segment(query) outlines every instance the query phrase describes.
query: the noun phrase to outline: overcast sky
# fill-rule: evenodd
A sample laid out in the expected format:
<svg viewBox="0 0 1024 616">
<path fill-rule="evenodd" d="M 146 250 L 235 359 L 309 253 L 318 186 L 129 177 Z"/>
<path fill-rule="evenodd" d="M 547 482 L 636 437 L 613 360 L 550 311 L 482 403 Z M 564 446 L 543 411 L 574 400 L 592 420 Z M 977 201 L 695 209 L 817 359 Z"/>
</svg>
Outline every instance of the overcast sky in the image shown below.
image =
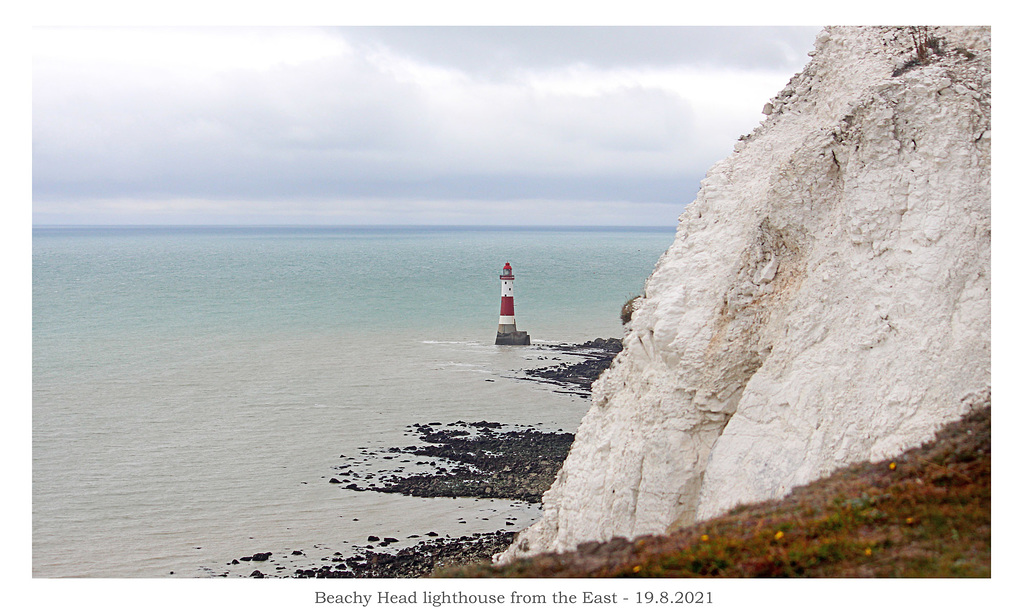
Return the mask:
<svg viewBox="0 0 1024 616">
<path fill-rule="evenodd" d="M 39 224 L 522 224 L 673 225 L 710 165 L 729 153 L 736 138 L 757 126 L 763 104 L 806 64 L 817 27 L 378 27 L 298 28 L 88 28 L 37 28 L 33 32 L 33 223 Z"/>
</svg>

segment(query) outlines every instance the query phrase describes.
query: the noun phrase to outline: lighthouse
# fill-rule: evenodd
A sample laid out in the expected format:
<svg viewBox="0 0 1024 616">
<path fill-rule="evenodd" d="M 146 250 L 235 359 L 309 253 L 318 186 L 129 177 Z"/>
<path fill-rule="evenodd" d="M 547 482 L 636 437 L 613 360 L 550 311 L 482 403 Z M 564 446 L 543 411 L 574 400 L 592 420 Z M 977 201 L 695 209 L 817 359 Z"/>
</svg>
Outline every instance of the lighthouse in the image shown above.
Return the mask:
<svg viewBox="0 0 1024 616">
<path fill-rule="evenodd" d="M 513 284 L 514 278 L 510 264 L 506 262 L 499 277 L 501 282 L 501 301 L 498 330 L 495 345 L 530 345 L 530 335 L 525 331 L 517 331 L 515 322 L 513 292 Z"/>
</svg>

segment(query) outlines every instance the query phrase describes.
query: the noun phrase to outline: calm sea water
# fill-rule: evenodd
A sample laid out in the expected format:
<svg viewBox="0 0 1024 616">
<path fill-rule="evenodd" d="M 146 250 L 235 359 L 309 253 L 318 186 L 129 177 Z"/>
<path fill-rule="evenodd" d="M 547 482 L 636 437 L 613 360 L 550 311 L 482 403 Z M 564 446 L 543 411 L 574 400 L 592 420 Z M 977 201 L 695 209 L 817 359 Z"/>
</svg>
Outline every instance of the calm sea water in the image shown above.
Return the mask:
<svg viewBox="0 0 1024 616">
<path fill-rule="evenodd" d="M 622 335 L 617 312 L 627 298 L 640 292 L 657 259 L 672 241 L 673 229 L 319 228 L 35 228 L 33 230 L 33 569 L 34 576 L 160 577 L 213 575 L 227 571 L 227 561 L 263 550 L 285 555 L 300 549 L 318 566 L 321 557 L 365 543 L 367 535 L 406 537 L 431 531 L 453 536 L 524 527 L 540 515 L 537 506 L 490 499 L 430 499 L 342 490 L 326 481 L 340 457 L 368 448 L 411 445 L 405 427 L 413 423 L 487 420 L 574 432 L 589 403 L 541 384 L 508 378 L 553 359 L 542 347 L 494 347 L 499 303 L 499 270 L 506 260 L 514 265 L 517 324 L 537 342 L 575 342 Z"/>
</svg>

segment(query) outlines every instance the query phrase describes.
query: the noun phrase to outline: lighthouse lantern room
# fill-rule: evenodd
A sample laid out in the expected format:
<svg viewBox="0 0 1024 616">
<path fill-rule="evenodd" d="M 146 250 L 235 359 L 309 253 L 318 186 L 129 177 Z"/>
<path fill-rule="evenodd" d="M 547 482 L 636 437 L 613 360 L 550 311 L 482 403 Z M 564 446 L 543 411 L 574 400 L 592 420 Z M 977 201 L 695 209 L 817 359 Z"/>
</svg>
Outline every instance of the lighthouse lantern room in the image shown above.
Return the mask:
<svg viewBox="0 0 1024 616">
<path fill-rule="evenodd" d="M 495 345 L 530 345 L 530 335 L 525 331 L 517 331 L 515 322 L 513 292 L 513 284 L 514 278 L 510 263 L 506 262 L 499 277 L 501 282 L 501 300 L 498 330 Z"/>
</svg>

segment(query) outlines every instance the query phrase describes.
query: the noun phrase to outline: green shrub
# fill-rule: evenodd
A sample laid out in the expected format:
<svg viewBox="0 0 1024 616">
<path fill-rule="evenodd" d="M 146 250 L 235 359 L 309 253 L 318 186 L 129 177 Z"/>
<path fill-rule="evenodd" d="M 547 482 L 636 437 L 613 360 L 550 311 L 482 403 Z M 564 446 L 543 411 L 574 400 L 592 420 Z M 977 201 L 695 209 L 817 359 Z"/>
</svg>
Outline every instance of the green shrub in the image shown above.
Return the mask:
<svg viewBox="0 0 1024 616">
<path fill-rule="evenodd" d="M 635 308 L 635 302 L 643 297 L 642 295 L 637 295 L 628 299 L 621 308 L 620 317 L 623 326 L 631 321 L 633 312 Z"/>
</svg>

